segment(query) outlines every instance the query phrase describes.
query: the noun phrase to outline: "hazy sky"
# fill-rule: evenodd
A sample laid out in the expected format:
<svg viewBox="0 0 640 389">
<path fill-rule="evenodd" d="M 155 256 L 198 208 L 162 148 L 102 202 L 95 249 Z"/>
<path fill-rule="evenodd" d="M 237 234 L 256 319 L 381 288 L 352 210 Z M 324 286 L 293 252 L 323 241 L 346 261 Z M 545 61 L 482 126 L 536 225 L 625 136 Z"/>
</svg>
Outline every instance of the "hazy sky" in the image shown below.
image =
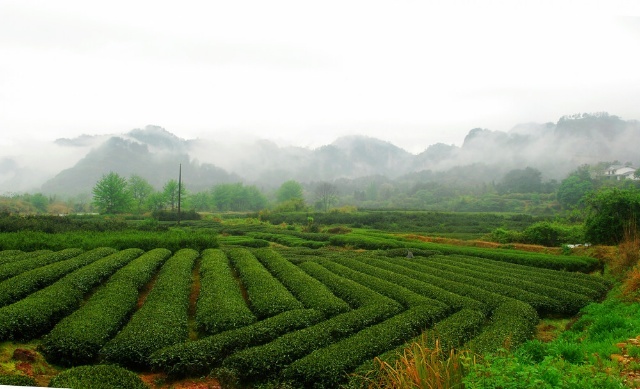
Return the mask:
<svg viewBox="0 0 640 389">
<path fill-rule="evenodd" d="M 339 135 L 359 133 L 381 138 L 416 153 L 437 142 L 460 144 L 469 130 L 476 127 L 507 131 L 517 123 L 555 121 L 564 114 L 605 111 L 629 119 L 640 119 L 640 1 L 564 1 L 405 1 L 401 0 L 281 1 L 68 1 L 0 0 L 0 148 L 10 149 L 31 139 L 47 140 L 89 134 L 121 133 L 150 124 L 158 125 L 183 138 L 226 138 L 235 133 L 254 134 L 292 144 L 313 147 L 333 141 Z"/>
</svg>

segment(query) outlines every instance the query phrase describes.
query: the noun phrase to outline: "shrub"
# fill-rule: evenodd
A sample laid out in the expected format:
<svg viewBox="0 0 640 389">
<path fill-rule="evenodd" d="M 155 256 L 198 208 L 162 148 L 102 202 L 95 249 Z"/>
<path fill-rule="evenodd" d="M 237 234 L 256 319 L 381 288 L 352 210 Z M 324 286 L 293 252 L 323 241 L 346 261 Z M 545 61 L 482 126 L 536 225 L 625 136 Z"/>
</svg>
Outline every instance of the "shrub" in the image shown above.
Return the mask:
<svg viewBox="0 0 640 389">
<path fill-rule="evenodd" d="M 9 263 L 0 266 L 0 281 L 4 280 L 24 272 L 43 266 L 75 257 L 81 254 L 84 250 L 71 248 L 63 250 L 57 252 L 47 253 L 30 258 L 21 260 L 15 260 Z"/>
<path fill-rule="evenodd" d="M 171 254 L 167 249 L 156 249 L 145 253 L 132 261 L 113 275 L 105 286 L 99 290 L 79 309 L 59 322 L 50 333 L 42 339 L 42 350 L 49 360 L 59 364 L 69 365 L 90 363 L 96 359 L 99 351 L 117 332 L 126 322 L 136 306 L 140 289 L 152 278 L 158 268 Z"/>
<path fill-rule="evenodd" d="M 121 367 L 113 365 L 96 365 L 92 366 L 80 366 L 63 371 L 53 378 L 50 382 L 49 387 L 72 388 L 103 389 L 148 389 L 148 387 L 141 379 L 138 375 Z"/>
<path fill-rule="evenodd" d="M 241 380 L 251 381 L 273 377 L 282 369 L 294 361 L 314 351 L 392 316 L 398 313 L 399 309 L 398 304 L 374 304 L 352 311 L 338 315 L 314 325 L 297 331 L 290 332 L 264 345 L 248 348 L 231 355 L 223 361 L 223 366 L 235 370 Z"/>
<path fill-rule="evenodd" d="M 70 259 L 48 265 L 25 272 L 4 281 L 0 283 L 0 306 L 4 306 L 13 303 L 38 290 L 49 285 L 75 270 L 94 262 L 108 255 L 115 253 L 115 249 L 103 247 L 92 250 Z"/>
<path fill-rule="evenodd" d="M 223 332 L 191 342 L 180 343 L 160 350 L 151 355 L 151 365 L 156 369 L 161 370 L 172 376 L 201 375 L 209 373 L 211 369 L 220 364 L 225 357 L 239 350 L 252 346 L 263 344 L 291 331 L 307 327 L 324 319 L 321 312 L 314 310 L 291 310 L 244 327 Z"/>
<path fill-rule="evenodd" d="M 215 249 L 209 249 L 202 252 L 200 272 L 200 293 L 198 297 L 195 320 L 199 330 L 211 334 L 248 325 L 256 321 L 256 317 L 252 313 L 244 300 L 240 287 L 234 277 L 227 257 L 223 251 Z"/>
<path fill-rule="evenodd" d="M 273 250 L 261 249 L 254 252 L 257 258 L 296 298 L 303 303 L 306 308 L 316 309 L 322 312 L 328 317 L 349 310 L 349 306 L 342 300 L 338 298 L 323 284 L 310 276 L 301 269 L 284 258 Z"/>
<path fill-rule="evenodd" d="M 251 309 L 254 314 L 260 319 L 262 319 L 288 310 L 304 308 L 302 304 L 275 278 L 264 267 L 248 249 L 231 249 L 227 253 L 231 262 L 237 271 L 247 292 Z"/>
<path fill-rule="evenodd" d="M 30 386 L 34 387 L 37 386 L 37 382 L 32 377 L 24 375 L 18 374 L 14 374 L 10 375 L 0 374 L 0 385 L 17 386 Z"/>
<path fill-rule="evenodd" d="M 435 319 L 441 315 L 442 310 L 425 305 L 412 308 L 380 323 L 366 328 L 353 335 L 314 352 L 294 362 L 285 369 L 282 374 L 285 379 L 294 381 L 306 387 L 323 387 L 332 388 L 345 381 L 347 377 L 345 372 L 351 371 L 365 360 L 373 357 L 406 341 L 431 325 Z"/>
<path fill-rule="evenodd" d="M 389 281 L 375 277 L 359 271 L 354 270 L 335 261 L 322 261 L 321 265 L 338 275 L 352 280 L 400 303 L 405 307 L 414 307 L 420 305 L 429 305 L 435 307 L 444 308 L 445 304 L 436 300 L 431 299 L 418 294 L 408 289 Z M 342 259 L 341 262 L 345 261 L 348 263 L 348 259 Z M 351 265 L 357 268 L 357 263 Z"/>
<path fill-rule="evenodd" d="M 413 277 L 417 274 L 402 266 L 390 263 L 388 261 L 379 259 L 371 256 L 361 256 L 359 259 L 358 270 L 377 277 L 391 281 L 424 296 L 440 301 L 455 309 L 460 309 L 464 308 L 481 311 L 486 314 L 489 312 L 489 307 L 485 304 L 472 298 L 466 297 L 424 281 Z"/>
<path fill-rule="evenodd" d="M 141 254 L 143 250 L 135 249 L 128 249 L 107 256 L 81 268 L 69 274 L 53 284 L 30 295 L 26 298 L 0 309 L 0 340 L 13 339 L 32 339 L 48 331 L 61 319 L 66 316 L 77 308 L 86 294 L 122 267 Z"/>
<path fill-rule="evenodd" d="M 503 347 L 507 349 L 515 348 L 529 339 L 533 335 L 535 327 L 539 319 L 537 313 L 532 307 L 525 303 L 517 300 L 513 300 L 504 303 L 495 310 L 491 318 L 491 323 L 476 337 L 472 340 L 469 345 L 471 349 L 478 353 L 493 352 Z"/>
<path fill-rule="evenodd" d="M 189 295 L 191 291 L 191 274 L 196 258 L 200 255 L 196 250 L 184 249 L 177 252 L 165 262 L 152 289 L 141 308 L 133 315 L 127 325 L 120 332 L 101 349 L 99 354 L 104 360 L 132 367 L 144 367 L 148 365 L 150 355 L 155 351 L 185 341 L 188 337 L 188 315 Z"/>
</svg>

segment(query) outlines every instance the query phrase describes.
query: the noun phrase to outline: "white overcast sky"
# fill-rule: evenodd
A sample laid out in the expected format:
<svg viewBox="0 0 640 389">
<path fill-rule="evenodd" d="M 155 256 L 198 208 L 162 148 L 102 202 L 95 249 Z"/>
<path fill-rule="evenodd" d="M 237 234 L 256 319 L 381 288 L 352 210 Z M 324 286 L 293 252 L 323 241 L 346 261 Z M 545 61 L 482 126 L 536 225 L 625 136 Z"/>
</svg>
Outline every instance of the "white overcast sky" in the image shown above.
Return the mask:
<svg viewBox="0 0 640 389">
<path fill-rule="evenodd" d="M 0 0 L 0 148 L 10 148 L 29 140 L 45 140 L 89 134 L 123 133 L 149 124 L 158 125 L 183 138 L 227 138 L 236 133 L 252 134 L 290 144 L 312 147 L 329 143 L 342 134 L 363 134 L 380 138 L 416 153 L 437 142 L 460 145 L 470 128 L 479 127 L 506 131 L 521 122 L 555 122 L 564 114 L 605 111 L 629 119 L 640 119 L 640 2 L 635 0 L 471 1 L 340 0 L 306 1 L 69 1 Z"/>
</svg>

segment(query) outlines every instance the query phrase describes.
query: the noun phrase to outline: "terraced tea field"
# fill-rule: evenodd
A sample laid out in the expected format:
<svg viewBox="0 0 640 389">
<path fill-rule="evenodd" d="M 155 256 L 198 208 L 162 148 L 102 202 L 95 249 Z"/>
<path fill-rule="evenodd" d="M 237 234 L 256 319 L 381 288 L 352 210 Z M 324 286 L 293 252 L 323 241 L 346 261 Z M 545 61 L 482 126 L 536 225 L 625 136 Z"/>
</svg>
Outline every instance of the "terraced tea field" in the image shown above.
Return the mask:
<svg viewBox="0 0 640 389">
<path fill-rule="evenodd" d="M 411 242 L 398 238 L 363 234 L 331 235 L 269 234 L 258 232 L 219 238 L 222 246 L 203 250 L 185 249 L 173 252 L 160 248 L 151 250 L 98 248 L 91 250 L 70 249 L 58 251 L 23 252 L 16 250 L 0 252 L 0 342 L 40 340 L 40 352 L 52 363 L 63 366 L 114 363 L 135 371 L 165 372 L 172 377 L 201 377 L 220 367 L 233 372 L 246 384 L 267 380 L 289 381 L 299 386 L 335 387 L 348 381 L 349 373 L 367 371 L 374 357 L 390 358 L 395 350 L 426 331 L 436 334 L 445 346 L 467 346 L 478 351 L 493 351 L 507 344 L 513 346 L 530 338 L 541 316 L 574 316 L 583 306 L 604 296 L 611 285 L 598 276 L 586 274 L 598 266 L 592 258 L 547 255 Z"/>
</svg>

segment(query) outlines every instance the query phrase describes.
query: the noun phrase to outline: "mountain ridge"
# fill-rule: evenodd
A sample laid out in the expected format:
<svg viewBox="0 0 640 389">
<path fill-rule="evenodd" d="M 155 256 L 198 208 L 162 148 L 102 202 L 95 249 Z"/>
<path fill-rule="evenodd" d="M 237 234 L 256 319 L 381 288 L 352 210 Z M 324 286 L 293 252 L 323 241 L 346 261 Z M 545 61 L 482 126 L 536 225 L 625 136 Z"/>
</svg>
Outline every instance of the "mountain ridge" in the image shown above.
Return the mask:
<svg viewBox="0 0 640 389">
<path fill-rule="evenodd" d="M 202 139 L 183 139 L 159 126 L 153 125 L 135 129 L 120 135 L 84 135 L 72 139 L 62 138 L 55 141 L 58 146 L 90 149 L 72 166 L 62 170 L 42 184 L 39 189 L 46 194 L 75 195 L 89 192 L 102 175 L 112 171 L 127 177 L 134 173 L 143 177 L 158 189 L 170 179 L 177 177 L 178 165 L 183 164 L 183 174 L 189 189 L 195 191 L 206 190 L 218 183 L 241 182 L 256 184 L 263 188 L 273 188 L 290 179 L 306 182 L 358 179 L 371 176 L 381 176 L 394 179 L 423 172 L 444 172 L 468 166 L 482 166 L 483 177 L 474 177 L 472 181 L 485 182 L 498 179 L 509 170 L 529 166 L 536 168 L 548 179 L 560 179 L 579 165 L 604 161 L 640 162 L 635 146 L 640 143 L 640 122 L 633 120 L 625 121 L 616 116 L 600 113 L 565 116 L 556 123 L 530 123 L 517 125 L 507 132 L 476 128 L 470 130 L 461 146 L 438 143 L 431 145 L 419 154 L 413 154 L 389 142 L 364 135 L 354 135 L 339 137 L 331 143 L 314 149 L 291 146 L 283 147 L 267 139 L 256 139 L 234 148 L 221 142 Z M 4 159 L 3 166 L 16 166 L 12 161 Z"/>
</svg>

